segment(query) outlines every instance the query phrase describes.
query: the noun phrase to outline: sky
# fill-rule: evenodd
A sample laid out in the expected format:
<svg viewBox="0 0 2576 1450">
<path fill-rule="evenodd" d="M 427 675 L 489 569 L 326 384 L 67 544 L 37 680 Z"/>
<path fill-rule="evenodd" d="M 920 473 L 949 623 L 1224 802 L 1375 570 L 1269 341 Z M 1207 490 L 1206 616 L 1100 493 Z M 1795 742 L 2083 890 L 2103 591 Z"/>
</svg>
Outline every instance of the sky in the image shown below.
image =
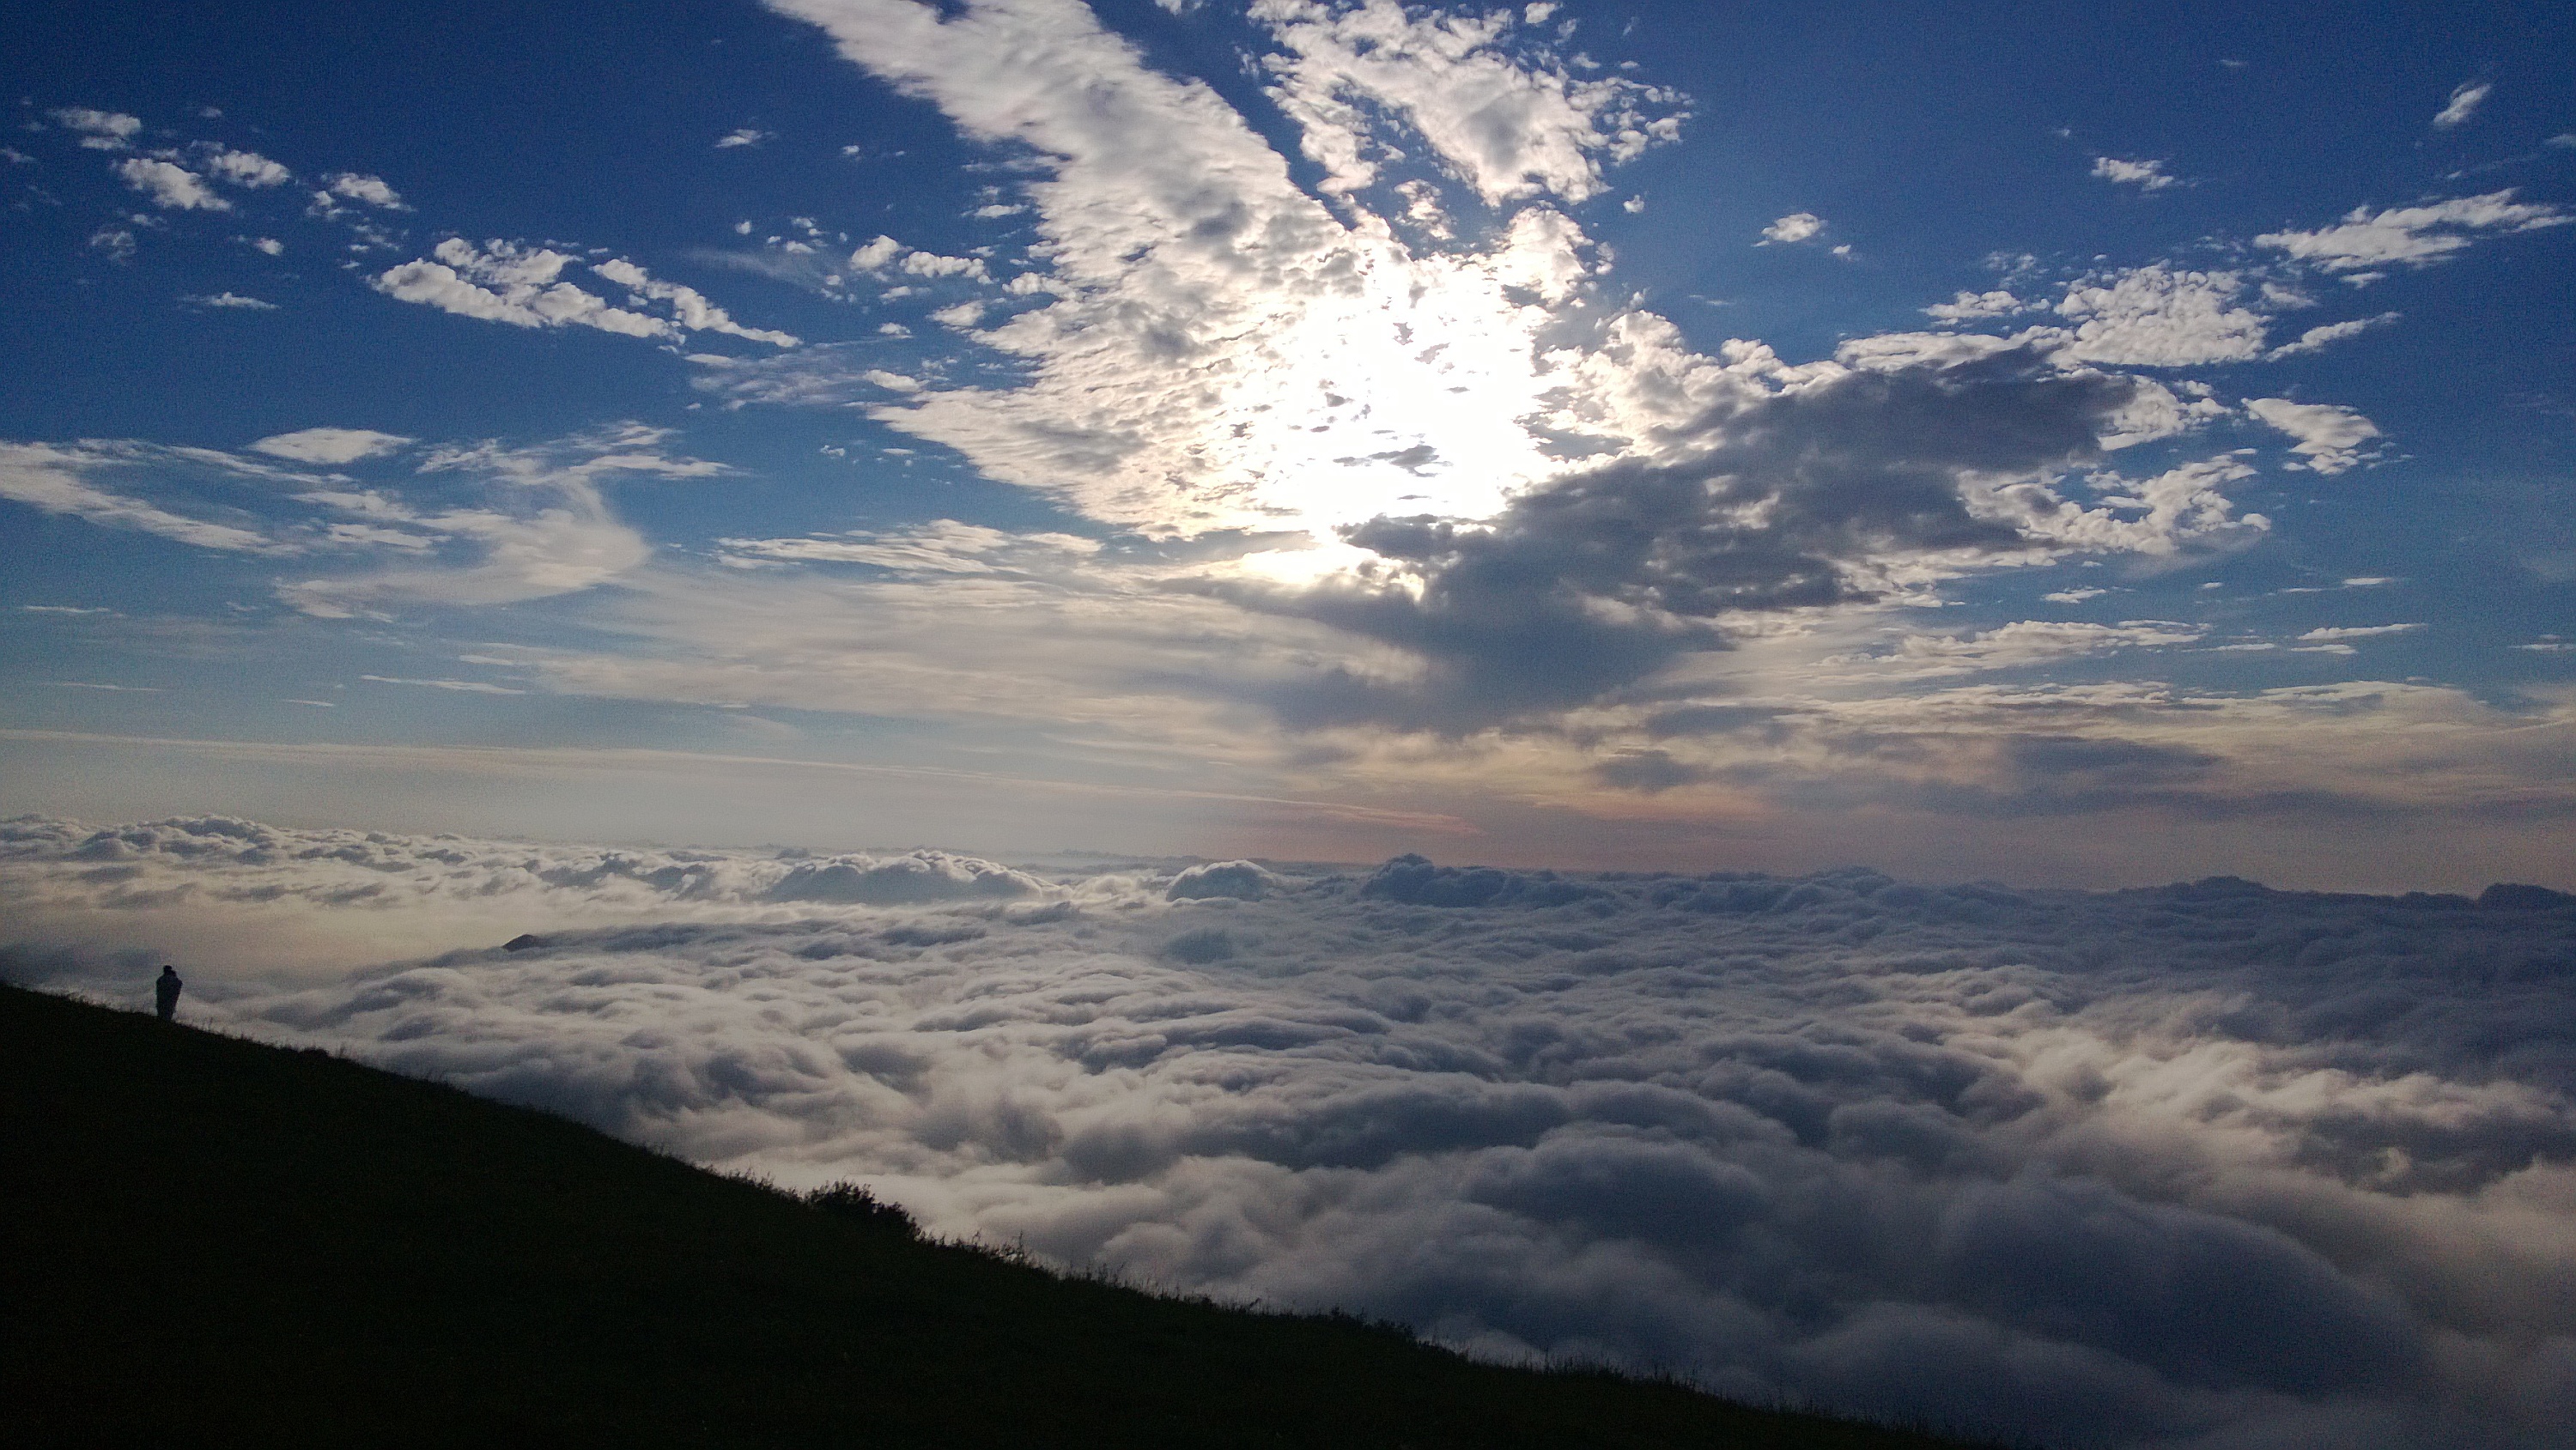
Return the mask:
<svg viewBox="0 0 2576 1450">
<path fill-rule="evenodd" d="M 1291 0 L 787 0 L 595 8 L 467 2 L 445 6 L 66 7 L 23 17 L 6 66 L 0 333 L 0 809 L 106 821 L 216 811 L 295 825 L 539 838 L 1373 861 L 1401 853 L 1533 867 L 1803 872 L 1856 864 L 1911 879 L 2102 887 L 2235 875 L 2298 888 L 2474 891 L 2496 880 L 2576 887 L 2576 347 L 2576 37 L 2559 7 L 2155 7 L 1804 8 L 1562 3 L 1489 8 Z"/>
</svg>

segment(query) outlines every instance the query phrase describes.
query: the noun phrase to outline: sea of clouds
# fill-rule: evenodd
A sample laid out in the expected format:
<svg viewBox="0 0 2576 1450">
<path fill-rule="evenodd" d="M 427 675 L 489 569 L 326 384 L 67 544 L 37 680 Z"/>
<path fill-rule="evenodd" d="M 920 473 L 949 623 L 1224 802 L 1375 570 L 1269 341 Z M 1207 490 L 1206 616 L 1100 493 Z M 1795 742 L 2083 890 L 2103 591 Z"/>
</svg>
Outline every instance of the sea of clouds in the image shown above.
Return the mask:
<svg viewBox="0 0 2576 1450">
<path fill-rule="evenodd" d="M 2060 1446 L 2576 1446 L 2576 897 L 2525 887 L 2469 897 L 2294 894 L 2231 879 L 2107 893 L 1909 884 L 1856 868 L 1797 878 L 1464 871 L 1405 856 L 1375 869 L 1100 861 L 1013 866 L 930 851 L 876 856 L 582 847 L 280 828 L 221 817 L 110 827 L 27 817 L 0 824 L 0 975 L 138 1007 L 161 960 L 187 975 L 186 1017 L 542 1105 L 703 1162 L 797 1185 L 860 1178 L 934 1227 L 1231 1299 L 1387 1315 L 1482 1354 L 1584 1356 L 1685 1371 L 1724 1392 L 1938 1420 Z"/>
</svg>

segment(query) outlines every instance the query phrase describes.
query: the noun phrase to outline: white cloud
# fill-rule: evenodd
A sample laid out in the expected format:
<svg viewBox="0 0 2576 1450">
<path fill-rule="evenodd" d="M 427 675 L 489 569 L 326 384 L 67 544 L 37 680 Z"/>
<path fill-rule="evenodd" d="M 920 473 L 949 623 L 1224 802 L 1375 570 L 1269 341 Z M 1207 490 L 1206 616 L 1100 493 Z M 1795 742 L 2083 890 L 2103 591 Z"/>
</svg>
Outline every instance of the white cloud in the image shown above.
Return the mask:
<svg viewBox="0 0 2576 1450">
<path fill-rule="evenodd" d="M 216 294 L 183 296 L 182 301 L 193 305 L 223 309 L 264 311 L 277 310 L 277 305 L 257 298 L 225 291 Z"/>
<path fill-rule="evenodd" d="M 434 678 L 410 678 L 365 674 L 358 677 L 367 682 L 428 687 L 457 692 L 503 695 L 525 695 L 527 690 L 501 686 L 485 682 Z"/>
<path fill-rule="evenodd" d="M 2431 123 L 2436 128 L 2445 129 L 2454 128 L 2468 121 L 2492 91 L 2492 84 L 2467 81 L 2455 88 L 2444 107 L 2436 114 Z"/>
<path fill-rule="evenodd" d="M 715 149 L 726 149 L 752 147 L 774 138 L 775 133 L 763 131 L 756 128 L 746 126 L 735 129 L 719 139 L 714 144 Z"/>
<path fill-rule="evenodd" d="M 419 557 L 370 571 L 280 582 L 277 596 L 305 614 L 341 618 L 408 605 L 483 607 L 580 592 L 630 572 L 651 558 L 651 546 L 608 505 L 603 486 L 619 477 L 702 478 L 723 474 L 722 466 L 662 452 L 667 433 L 637 425 L 626 425 L 533 447 L 510 448 L 494 444 L 436 450 L 418 466 L 422 474 L 455 476 L 480 489 L 473 503 L 414 506 L 386 492 L 318 483 L 298 498 L 356 520 L 359 531 L 344 536 L 352 543 L 386 545 Z"/>
<path fill-rule="evenodd" d="M 1160 866 L 1053 872 L 937 852 L 835 856 L 427 839 L 210 817 L 98 828 L 33 817 L 0 824 L 10 975 L 140 1005 L 153 961 L 186 961 L 198 1020 L 546 1106 L 635 1140 L 793 1186 L 865 1178 L 933 1226 L 1228 1299 L 1389 1315 L 1491 1356 L 1582 1356 L 1684 1370 L 1747 1399 L 1816 1402 L 2034 1443 L 2413 1444 L 2428 1423 L 2470 1444 L 2548 1443 L 2558 1342 L 2573 1335 L 2575 1086 L 2564 1063 L 2566 911 L 2556 898 L 2374 898 L 2271 891 L 2234 879 L 2107 893 L 1914 884 L 1863 871 L 1595 879 L 1395 860 L 1371 873 Z M 2083 794 L 2132 790 L 2201 763 L 2041 734 L 2018 745 L 2020 765 Z M 353 937 L 416 956 L 350 972 Z"/>
<path fill-rule="evenodd" d="M 382 455 L 410 444 L 413 439 L 372 430 L 331 427 L 316 427 L 262 438 L 249 445 L 254 451 L 302 463 L 340 465 Z"/>
<path fill-rule="evenodd" d="M 630 290 L 638 307 L 648 300 L 668 303 L 679 325 L 692 330 L 712 331 L 788 349 L 799 345 L 799 339 L 783 331 L 749 328 L 735 322 L 727 312 L 690 287 L 651 278 L 642 268 L 621 258 L 592 265 L 591 271 Z"/>
<path fill-rule="evenodd" d="M 229 211 L 232 204 L 209 188 L 200 176 L 166 160 L 131 158 L 118 163 L 114 170 L 133 190 L 148 194 L 157 206 L 170 209 Z"/>
<path fill-rule="evenodd" d="M 2409 633 L 2428 628 L 2424 623 L 2402 623 L 2386 625 L 2361 627 L 2323 627 L 2311 629 L 2297 637 L 2303 642 L 2336 642 Z"/>
<path fill-rule="evenodd" d="M 2278 360 L 2293 356 L 2318 352 L 2330 344 L 2394 322 L 2399 319 L 2400 313 L 2392 311 L 2370 317 L 2309 328 L 2294 342 L 2273 348 L 2266 356 L 2266 360 Z"/>
<path fill-rule="evenodd" d="M 142 127 L 140 119 L 129 114 L 74 107 L 53 110 L 49 114 L 64 127 L 82 135 L 81 147 L 102 150 L 123 150 Z"/>
<path fill-rule="evenodd" d="M 255 153 L 233 150 L 219 146 L 201 147 L 200 163 L 208 173 L 223 180 L 254 189 L 282 185 L 292 180 L 292 173 L 283 165 Z"/>
<path fill-rule="evenodd" d="M 1259 0 L 1250 10 L 1288 52 L 1263 58 L 1275 80 L 1274 97 L 1302 129 L 1302 150 L 1327 171 L 1326 191 L 1344 195 L 1373 185 L 1390 150 L 1372 125 L 1372 107 L 1395 115 L 1490 206 L 1542 193 L 1582 202 L 1602 190 L 1602 165 L 1623 162 L 1679 135 L 1679 94 L 1620 78 L 1583 80 L 1542 52 L 1515 52 L 1510 14 L 1411 11 L 1394 0 L 1339 4 L 1315 0 Z"/>
<path fill-rule="evenodd" d="M 2353 409 L 2336 405 L 2297 404 L 2283 398 L 2248 399 L 2246 409 L 2261 422 L 2298 440 L 2292 450 L 2308 458 L 2307 467 L 2320 474 L 2339 474 L 2374 456 L 2359 452 L 2364 444 L 2383 435 L 2376 425 Z"/>
<path fill-rule="evenodd" d="M 880 271 L 907 250 L 904 245 L 889 236 L 880 235 L 853 251 L 849 259 L 849 266 L 864 271 Z"/>
<path fill-rule="evenodd" d="M 1818 235 L 1824 228 L 1824 222 L 1814 214 L 1806 212 L 1796 212 L 1781 217 L 1761 230 L 1763 241 L 1755 245 L 1802 243 Z"/>
<path fill-rule="evenodd" d="M 480 249 L 460 238 L 448 238 L 432 250 L 437 261 L 418 260 L 392 267 L 372 280 L 371 286 L 397 300 L 430 306 L 462 316 L 531 328 L 576 325 L 642 338 L 678 341 L 681 330 L 669 321 L 610 305 L 603 299 L 559 279 L 563 270 L 577 259 L 565 253 L 495 240 Z"/>
<path fill-rule="evenodd" d="M 2005 316 L 2036 309 L 2045 305 L 2026 302 L 2007 290 L 1992 290 L 1980 294 L 1961 290 L 1952 302 L 1924 307 L 1924 314 L 1946 323 L 1959 323 Z"/>
<path fill-rule="evenodd" d="M 2511 234 L 2567 224 L 2576 217 L 2552 204 L 2514 202 L 2515 190 L 2508 189 L 2472 197 L 2456 198 L 2426 205 L 2373 211 L 2358 206 L 2337 225 L 2312 231 L 2289 231 L 2259 234 L 2255 244 L 2281 251 L 2335 274 L 2355 274 L 2394 263 L 2420 267 L 2443 261 L 2471 245 L 2479 233 Z"/>
<path fill-rule="evenodd" d="M 283 243 L 277 239 L 264 237 L 249 240 L 248 245 L 265 255 L 272 257 L 282 255 L 286 249 Z"/>
<path fill-rule="evenodd" d="M 2147 192 L 2163 189 L 2177 184 L 2177 179 L 2165 173 L 2163 169 L 2165 163 L 2160 160 L 2126 160 L 2103 156 L 2097 156 L 2090 175 L 2119 184 L 2132 184 Z"/>
<path fill-rule="evenodd" d="M 2072 359 L 2099 363 L 2172 367 L 2250 360 L 2263 355 L 2266 324 L 2262 316 L 2238 304 L 2244 283 L 2237 273 L 2182 271 L 2157 263 L 2071 284 L 2056 310 L 2066 318 L 2081 319 L 2064 351 Z"/>
<path fill-rule="evenodd" d="M 2109 592 L 2103 589 L 2087 587 L 2052 592 L 2042 595 L 2044 601 L 2065 604 L 2079 604 Z"/>
<path fill-rule="evenodd" d="M 380 178 L 372 175 L 344 172 L 329 177 L 330 194 L 384 209 L 403 210 L 409 209 L 396 191 Z"/>
<path fill-rule="evenodd" d="M 148 533 L 198 547 L 235 553 L 277 553 L 289 550 L 258 528 L 179 514 L 147 501 L 98 486 L 89 475 L 133 465 L 138 455 L 92 446 L 60 448 L 44 444 L 0 443 L 0 497 L 55 515 L 78 518 L 103 527 Z"/>
<path fill-rule="evenodd" d="M 926 278 L 965 277 L 983 281 L 988 276 L 986 264 L 978 258 L 949 256 L 915 250 L 902 257 L 900 270 L 909 275 Z"/>
</svg>

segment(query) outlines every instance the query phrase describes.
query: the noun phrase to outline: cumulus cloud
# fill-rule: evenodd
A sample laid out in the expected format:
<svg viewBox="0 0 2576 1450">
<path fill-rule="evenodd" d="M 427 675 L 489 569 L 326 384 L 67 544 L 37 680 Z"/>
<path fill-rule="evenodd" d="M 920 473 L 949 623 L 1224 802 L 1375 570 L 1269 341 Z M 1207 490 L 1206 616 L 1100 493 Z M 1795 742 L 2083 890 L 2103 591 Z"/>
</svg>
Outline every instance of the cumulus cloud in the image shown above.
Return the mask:
<svg viewBox="0 0 2576 1450">
<path fill-rule="evenodd" d="M 774 138 L 774 133 L 747 126 L 734 129 L 713 143 L 716 149 L 727 149 L 752 147 Z"/>
<path fill-rule="evenodd" d="M 408 210 L 398 192 L 377 176 L 343 171 L 330 177 L 329 195 L 357 201 L 382 209 Z"/>
<path fill-rule="evenodd" d="M 640 267 L 621 258 L 593 265 L 594 273 L 631 291 L 639 308 L 648 301 L 668 303 L 679 326 L 691 330 L 712 331 L 786 348 L 797 347 L 799 339 L 786 332 L 745 327 L 692 288 L 652 278 Z"/>
<path fill-rule="evenodd" d="M 2007 290 L 1998 289 L 1980 293 L 1960 291 L 1952 302 L 1932 305 L 1922 309 L 1925 314 L 1945 323 L 1957 323 L 1995 318 L 2031 310 L 2040 305 L 2027 302 Z"/>
<path fill-rule="evenodd" d="M 467 317 L 529 328 L 581 326 L 644 339 L 678 342 L 692 331 L 721 333 L 784 348 L 796 347 L 800 340 L 786 332 L 746 327 L 693 288 L 657 279 L 629 260 L 613 259 L 587 265 L 590 272 L 628 291 L 627 307 L 619 307 L 563 278 L 579 260 L 568 253 L 495 239 L 479 247 L 461 238 L 448 238 L 432 249 L 433 258 L 398 265 L 371 279 L 371 285 L 388 296 Z M 668 310 L 670 317 L 652 315 L 655 307 Z"/>
<path fill-rule="evenodd" d="M 2428 1438 L 2486 1450 L 2562 1439 L 2576 1325 L 2576 1002 L 2559 967 L 2576 941 L 2576 897 L 2532 887 L 2402 898 L 2282 893 L 2232 879 L 2109 893 L 1919 886 L 1872 873 L 1567 876 L 1398 861 L 1350 875 L 1217 865 L 1040 873 L 967 858 L 608 849 L 283 829 L 216 817 L 100 829 L 26 817 L 0 826 L 10 976 L 139 1003 L 155 962 L 183 961 L 202 1019 L 543 1105 L 694 1158 L 799 1184 L 863 1177 L 946 1233 L 979 1233 L 1187 1290 L 1392 1316 L 1486 1355 L 1577 1355 L 1679 1369 L 1721 1390 L 1941 1421 L 2040 1443 L 2412 1445 Z M 312 950 L 329 932 L 434 945 L 414 959 L 349 970 Z M 1260 878 L 1259 898 L 1175 887 Z"/>
<path fill-rule="evenodd" d="M 1755 245 L 1780 244 L 1794 244 L 1808 241 L 1821 233 L 1825 225 L 1821 218 L 1809 212 L 1795 212 L 1781 217 L 1761 230 L 1762 241 Z"/>
<path fill-rule="evenodd" d="M 169 161 L 143 158 L 130 158 L 116 164 L 115 171 L 133 190 L 149 195 L 157 206 L 168 209 L 230 211 L 232 204 L 212 190 L 199 175 Z"/>
<path fill-rule="evenodd" d="M 2339 474 L 2376 456 L 2359 451 L 2366 443 L 2383 435 L 2376 425 L 2353 409 L 2336 405 L 2301 404 L 2278 398 L 2248 399 L 2246 409 L 2261 422 L 2297 440 L 2292 450 L 2308 459 L 2304 466 L 2320 474 Z"/>
<path fill-rule="evenodd" d="M 60 125 L 81 135 L 80 145 L 88 149 L 109 150 L 125 150 L 143 125 L 140 119 L 129 114 L 75 107 L 54 110 L 49 113 Z"/>
<path fill-rule="evenodd" d="M 2481 234 L 2514 234 L 2576 222 L 2576 216 L 2553 204 L 2515 202 L 2513 188 L 2476 196 L 2374 212 L 2367 206 L 2356 207 L 2336 225 L 2312 231 L 2285 231 L 2257 235 L 2256 245 L 2280 251 L 2332 273 L 2359 275 L 2370 269 L 2396 264 L 2421 267 L 2444 261 L 2470 246 Z"/>
<path fill-rule="evenodd" d="M 286 167 L 257 153 L 235 150 L 216 145 L 198 147 L 201 163 L 209 174 L 234 184 L 256 189 L 281 185 L 293 180 L 292 174 Z"/>
<path fill-rule="evenodd" d="M 496 239 L 479 248 L 461 238 L 448 238 L 432 250 L 436 261 L 419 260 L 391 267 L 370 283 L 386 296 L 467 317 L 530 328 L 578 325 L 640 338 L 676 340 L 681 334 L 675 324 L 639 311 L 618 308 L 560 278 L 576 258 L 546 247 L 528 248 Z"/>
<path fill-rule="evenodd" d="M 2096 156 L 2090 175 L 2119 184 L 2135 185 L 2145 192 L 2157 191 L 2177 184 L 2177 179 L 2165 173 L 2162 160 L 2127 160 L 2104 156 Z"/>
<path fill-rule="evenodd" d="M 2438 129 L 2451 129 L 2466 123 L 2475 113 L 2493 89 L 2491 83 L 2465 82 L 2454 89 L 2443 108 L 2432 118 L 2431 125 Z"/>
<path fill-rule="evenodd" d="M 2237 303 L 2245 283 L 2235 272 L 2178 271 L 2160 263 L 2086 279 L 2070 286 L 2055 310 L 2078 324 L 2064 350 L 2071 359 L 2121 365 L 2175 367 L 2250 360 L 2263 356 L 2266 324 L 2262 316 Z"/>
</svg>

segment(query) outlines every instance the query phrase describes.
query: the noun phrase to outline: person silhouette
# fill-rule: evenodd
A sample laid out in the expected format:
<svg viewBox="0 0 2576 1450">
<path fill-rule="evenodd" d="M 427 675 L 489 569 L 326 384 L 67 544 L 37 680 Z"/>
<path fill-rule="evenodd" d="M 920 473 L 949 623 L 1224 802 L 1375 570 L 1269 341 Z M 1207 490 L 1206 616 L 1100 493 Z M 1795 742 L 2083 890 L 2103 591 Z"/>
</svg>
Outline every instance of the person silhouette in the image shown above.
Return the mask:
<svg viewBox="0 0 2576 1450">
<path fill-rule="evenodd" d="M 166 1022 L 173 1020 L 177 1004 L 184 985 L 183 980 L 177 975 L 173 966 L 165 964 L 155 984 L 156 1008 L 159 1019 Z"/>
</svg>

